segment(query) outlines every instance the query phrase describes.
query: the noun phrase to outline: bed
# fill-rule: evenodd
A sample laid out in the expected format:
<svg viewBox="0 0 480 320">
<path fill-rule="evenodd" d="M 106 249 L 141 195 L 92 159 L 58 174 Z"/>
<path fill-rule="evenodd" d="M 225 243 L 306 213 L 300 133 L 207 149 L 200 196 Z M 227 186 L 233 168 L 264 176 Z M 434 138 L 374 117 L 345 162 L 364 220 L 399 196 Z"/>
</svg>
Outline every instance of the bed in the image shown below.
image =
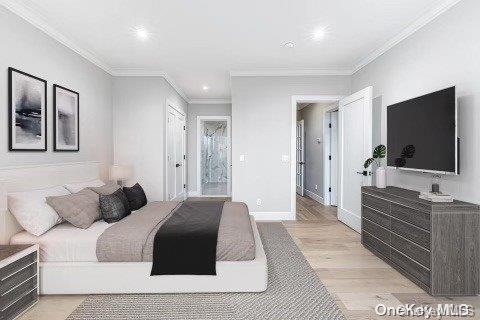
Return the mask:
<svg viewBox="0 0 480 320">
<path fill-rule="evenodd" d="M 40 294 L 158 293 L 203 292 L 260 292 L 265 290 L 267 285 L 267 271 L 266 258 L 258 231 L 253 217 L 249 216 L 246 221 L 254 239 L 249 245 L 254 247 L 249 250 L 248 243 L 242 233 L 235 229 L 235 221 L 225 225 L 223 217 L 219 229 L 219 240 L 217 247 L 216 276 L 200 275 L 165 275 L 150 277 L 150 270 L 152 266 L 151 257 L 146 256 L 140 259 L 132 258 L 132 254 L 126 256 L 102 254 L 98 246 L 109 230 L 129 230 L 121 228 L 122 220 L 114 225 L 101 221 L 97 221 L 87 229 L 79 229 L 67 223 L 59 224 L 40 236 L 34 236 L 21 229 L 6 207 L 5 198 L 6 192 L 33 189 L 101 177 L 100 165 L 95 162 L 83 163 L 0 169 L 0 184 L 2 191 L 0 197 L 0 225 L 2 236 L 1 243 L 38 243 L 40 247 Z M 125 219 L 135 219 L 141 216 L 137 211 Z M 148 206 L 166 206 L 167 202 L 147 205 Z M 224 207 L 224 216 L 226 207 L 236 204 L 230 203 Z M 232 247 L 241 249 L 232 252 Z M 116 252 L 108 248 L 107 253 Z M 230 235 L 230 240 L 220 240 L 229 238 L 225 234 Z M 123 228 L 128 227 L 125 221 Z"/>
</svg>

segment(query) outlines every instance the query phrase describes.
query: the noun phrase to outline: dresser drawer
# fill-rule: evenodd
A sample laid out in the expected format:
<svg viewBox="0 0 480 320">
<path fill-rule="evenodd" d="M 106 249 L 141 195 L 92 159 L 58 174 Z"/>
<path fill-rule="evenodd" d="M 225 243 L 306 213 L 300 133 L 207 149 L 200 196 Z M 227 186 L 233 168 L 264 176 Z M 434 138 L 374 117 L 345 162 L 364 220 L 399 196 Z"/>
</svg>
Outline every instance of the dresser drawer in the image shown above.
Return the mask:
<svg viewBox="0 0 480 320">
<path fill-rule="evenodd" d="M 2 295 L 6 292 L 20 284 L 30 278 L 37 274 L 37 265 L 35 261 L 33 263 L 22 268 L 11 274 L 7 277 L 2 279 L 0 282 L 0 295 Z"/>
<path fill-rule="evenodd" d="M 15 302 L 2 311 L 0 318 L 0 320 L 13 319 L 34 304 L 38 299 L 37 289 L 35 289 L 23 296 L 18 298 Z"/>
<path fill-rule="evenodd" d="M 395 233 L 401 236 L 418 244 L 428 250 L 430 249 L 430 233 L 422 229 L 397 220 L 392 218 L 392 223 L 391 230 Z"/>
<path fill-rule="evenodd" d="M 26 266 L 31 264 L 36 261 L 37 257 L 36 251 L 11 263 L 4 267 L 0 269 L 0 283 L 4 279 L 21 269 Z"/>
<path fill-rule="evenodd" d="M 33 290 L 37 290 L 37 279 L 36 275 L 29 279 L 28 279 L 22 283 L 8 291 L 0 295 L 0 310 L 4 310 L 7 307 L 12 304 L 21 297 L 29 293 Z"/>
<path fill-rule="evenodd" d="M 366 232 L 362 232 L 362 243 L 369 248 L 372 249 L 386 258 L 390 258 L 390 252 L 391 250 L 389 246 L 381 241 L 377 239 L 373 236 Z"/>
<path fill-rule="evenodd" d="M 423 229 L 430 230 L 430 215 L 421 211 L 416 210 L 400 205 L 396 204 L 392 204 L 391 207 L 391 212 L 390 210 L 391 215 L 399 219 L 400 220 L 408 222 Z"/>
<path fill-rule="evenodd" d="M 391 261 L 396 265 L 415 278 L 430 288 L 430 271 L 424 268 L 420 265 L 409 258 L 405 256 L 393 249 L 391 251 Z"/>
<path fill-rule="evenodd" d="M 363 220 L 362 218 L 362 232 L 365 231 L 386 243 L 386 244 L 390 244 L 390 231 L 364 218 Z"/>
<path fill-rule="evenodd" d="M 375 210 L 365 206 L 362 206 L 362 217 L 367 218 L 367 219 L 376 223 L 381 226 L 387 228 L 385 229 L 390 229 L 391 221 L 389 220 L 391 220 L 390 216 L 387 215 Z"/>
<path fill-rule="evenodd" d="M 366 194 L 362 194 L 362 204 L 369 207 L 385 213 L 389 213 L 389 207 L 390 205 L 388 201 Z"/>
<path fill-rule="evenodd" d="M 399 236 L 392 232 L 391 237 L 391 246 L 419 263 L 430 270 L 430 252 L 422 247 L 419 246 Z"/>
</svg>

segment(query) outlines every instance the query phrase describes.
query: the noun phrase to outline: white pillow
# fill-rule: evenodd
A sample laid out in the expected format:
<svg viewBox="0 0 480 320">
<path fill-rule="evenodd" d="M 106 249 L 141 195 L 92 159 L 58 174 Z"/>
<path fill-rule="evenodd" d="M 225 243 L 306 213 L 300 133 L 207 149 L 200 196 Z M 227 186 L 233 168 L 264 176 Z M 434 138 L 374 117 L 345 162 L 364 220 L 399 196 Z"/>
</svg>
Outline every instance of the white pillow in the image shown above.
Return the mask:
<svg viewBox="0 0 480 320">
<path fill-rule="evenodd" d="M 65 184 L 64 187 L 69 191 L 72 193 L 76 193 L 80 191 L 85 188 L 90 187 L 100 187 L 105 185 L 105 183 L 100 180 L 97 179 L 89 181 L 76 183 Z"/>
<path fill-rule="evenodd" d="M 10 211 L 17 220 L 20 225 L 28 232 L 34 235 L 39 236 L 63 221 L 59 216 L 54 209 L 49 206 L 46 202 L 46 197 L 51 196 L 58 196 L 71 194 L 68 190 L 61 186 L 52 187 L 52 188 L 19 192 L 10 193 L 7 195 L 8 203 L 8 207 Z"/>
</svg>

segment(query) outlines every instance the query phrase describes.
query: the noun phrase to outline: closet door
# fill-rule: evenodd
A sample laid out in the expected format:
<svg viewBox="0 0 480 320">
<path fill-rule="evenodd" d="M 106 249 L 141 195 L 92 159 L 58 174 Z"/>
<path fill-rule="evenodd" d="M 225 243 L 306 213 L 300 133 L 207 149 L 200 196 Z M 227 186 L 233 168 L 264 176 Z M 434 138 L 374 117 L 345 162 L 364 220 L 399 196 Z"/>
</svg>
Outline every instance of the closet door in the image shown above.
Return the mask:
<svg viewBox="0 0 480 320">
<path fill-rule="evenodd" d="M 167 194 L 167 200 L 183 200 L 186 195 L 186 155 L 185 151 L 186 141 L 185 115 L 169 105 L 168 107 L 167 120 Z"/>
</svg>

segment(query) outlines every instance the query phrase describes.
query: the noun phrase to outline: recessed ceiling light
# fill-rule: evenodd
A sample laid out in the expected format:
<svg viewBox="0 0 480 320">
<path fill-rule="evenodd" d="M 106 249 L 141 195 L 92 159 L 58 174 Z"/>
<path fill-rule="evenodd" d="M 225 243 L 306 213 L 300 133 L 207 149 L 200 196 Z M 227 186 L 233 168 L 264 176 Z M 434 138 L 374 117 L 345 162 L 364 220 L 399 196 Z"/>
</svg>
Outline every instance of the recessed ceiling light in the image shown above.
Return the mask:
<svg viewBox="0 0 480 320">
<path fill-rule="evenodd" d="M 293 48 L 295 47 L 295 43 L 290 41 L 283 44 L 283 46 L 287 48 Z"/>
<path fill-rule="evenodd" d="M 137 38 L 139 38 L 141 40 L 146 40 L 150 37 L 150 33 L 144 28 L 142 27 L 138 27 L 140 28 L 136 28 L 136 32 Z"/>
<path fill-rule="evenodd" d="M 209 86 L 205 85 L 203 85 L 202 88 L 204 91 L 208 91 L 210 89 Z"/>
<path fill-rule="evenodd" d="M 325 37 L 327 32 L 326 33 L 326 28 L 317 28 L 312 34 L 312 38 L 315 40 L 321 40 Z"/>
</svg>

